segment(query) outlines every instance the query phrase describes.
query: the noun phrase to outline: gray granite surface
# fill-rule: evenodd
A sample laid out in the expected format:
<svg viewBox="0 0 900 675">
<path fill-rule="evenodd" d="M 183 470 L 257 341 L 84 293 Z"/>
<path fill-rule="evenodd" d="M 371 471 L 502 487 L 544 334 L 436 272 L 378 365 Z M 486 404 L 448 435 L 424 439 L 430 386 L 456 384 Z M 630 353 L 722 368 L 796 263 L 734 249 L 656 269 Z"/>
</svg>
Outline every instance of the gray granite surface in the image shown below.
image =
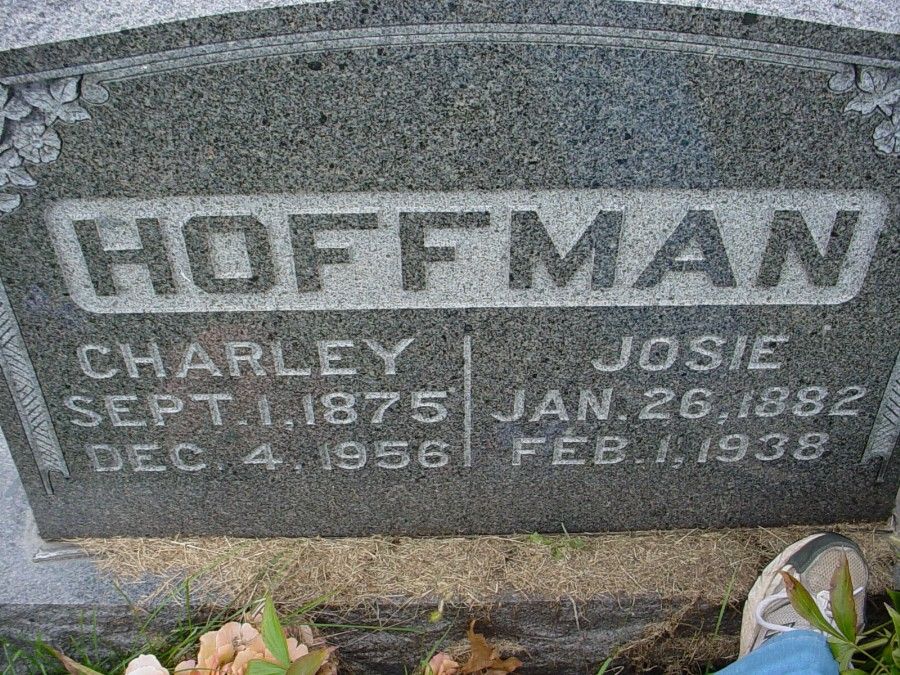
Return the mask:
<svg viewBox="0 0 900 675">
<path fill-rule="evenodd" d="M 0 521 L 4 523 L 3 552 L 0 561 L 0 575 L 6 582 L 0 590 L 0 605 L 15 605 L 21 603 L 39 605 L 60 605 L 70 608 L 121 601 L 121 596 L 109 581 L 101 580 L 93 562 L 84 557 L 61 557 L 51 562 L 35 562 L 34 558 L 46 544 L 38 535 L 36 525 L 4 439 L 0 435 Z"/>
<path fill-rule="evenodd" d="M 900 4 L 894 0 L 718 0 L 653 0 L 657 4 L 664 4 L 758 14 L 859 29 L 889 33 L 897 33 L 900 29 Z M 641 3 L 646 0 L 628 0 Z"/>
<path fill-rule="evenodd" d="M 334 2 L 229 14 L 0 53 L 4 103 L 0 324 L 0 418 L 42 536 L 203 533 L 270 535 L 594 530 L 870 520 L 888 515 L 896 492 L 900 329 L 897 321 L 900 53 L 896 36 L 743 13 L 620 2 L 533 3 L 513 0 L 495 4 Z"/>
<path fill-rule="evenodd" d="M 148 0 L 137 2 L 130 0 L 0 0 L 0 15 L 7 17 L 0 29 L 0 50 L 11 49 L 132 29 L 164 23 L 220 14 L 308 3 L 316 0 L 170 0 L 163 2 Z M 665 4 L 759 14 L 887 33 L 897 33 L 900 29 L 900 7 L 896 0 L 671 0 Z"/>
<path fill-rule="evenodd" d="M 317 0 L 184 0 L 133 2 L 120 0 L 0 0 L 0 13 L 5 19 L 0 30 L 0 50 L 4 50 L 85 37 L 206 16 L 309 3 Z"/>
</svg>

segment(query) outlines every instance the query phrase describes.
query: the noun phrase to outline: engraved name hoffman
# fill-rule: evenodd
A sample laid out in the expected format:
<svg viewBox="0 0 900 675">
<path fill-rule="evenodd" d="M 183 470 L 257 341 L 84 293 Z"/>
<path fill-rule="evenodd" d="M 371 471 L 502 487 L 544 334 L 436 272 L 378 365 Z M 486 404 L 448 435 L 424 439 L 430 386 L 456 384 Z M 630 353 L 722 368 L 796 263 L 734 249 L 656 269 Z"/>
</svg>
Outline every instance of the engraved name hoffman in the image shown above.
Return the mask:
<svg viewBox="0 0 900 675">
<path fill-rule="evenodd" d="M 650 305 L 832 304 L 847 301 L 859 293 L 888 211 L 884 197 L 867 191 L 648 191 L 567 190 L 530 192 L 398 193 L 194 197 L 145 200 L 77 200 L 58 202 L 46 214 L 50 232 L 71 297 L 84 310 L 101 313 L 424 308 Z"/>
</svg>

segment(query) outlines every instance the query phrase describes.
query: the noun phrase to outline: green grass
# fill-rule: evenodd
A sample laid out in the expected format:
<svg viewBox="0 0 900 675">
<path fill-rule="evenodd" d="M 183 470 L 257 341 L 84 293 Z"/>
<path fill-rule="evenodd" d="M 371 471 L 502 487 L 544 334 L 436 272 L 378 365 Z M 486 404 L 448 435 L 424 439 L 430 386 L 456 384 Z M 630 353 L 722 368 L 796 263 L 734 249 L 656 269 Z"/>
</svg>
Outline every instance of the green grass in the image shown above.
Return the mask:
<svg viewBox="0 0 900 675">
<path fill-rule="evenodd" d="M 713 639 L 719 635 L 723 619 L 727 608 L 730 602 L 737 576 L 738 569 L 736 566 L 724 593 L 722 602 L 720 606 L 713 634 Z M 712 664 L 707 664 L 703 675 L 709 675 L 712 671 Z"/>
<path fill-rule="evenodd" d="M 199 637 L 205 632 L 216 629 L 225 622 L 242 618 L 245 607 L 236 610 L 220 611 L 201 618 L 191 611 L 163 636 L 156 638 L 151 637 L 152 626 L 158 615 L 158 609 L 151 613 L 138 628 L 139 640 L 130 651 L 126 652 L 104 649 L 102 644 L 103 640 L 93 619 L 81 618 L 81 637 L 59 644 L 50 645 L 78 662 L 95 670 L 112 675 L 122 673 L 130 660 L 141 653 L 151 653 L 157 656 L 161 663 L 170 667 L 194 653 Z M 41 639 L 26 647 L 15 646 L 8 638 L 0 637 L 0 653 L 2 657 L 2 675 L 10 675 L 16 672 L 23 672 L 45 675 L 61 675 L 66 672 Z"/>
<path fill-rule="evenodd" d="M 148 653 L 155 655 L 163 665 L 171 669 L 182 660 L 195 656 L 200 636 L 230 621 L 240 621 L 248 614 L 257 609 L 256 602 L 207 613 L 199 613 L 191 604 L 191 577 L 171 591 L 167 602 L 160 602 L 137 626 L 138 641 L 128 652 L 111 651 L 103 645 L 103 637 L 99 632 L 95 616 L 83 614 L 78 618 L 80 638 L 70 640 L 65 643 L 49 645 L 85 666 L 108 675 L 122 675 L 129 661 L 139 654 Z M 0 675 L 11 675 L 23 672 L 33 675 L 64 675 L 66 671 L 40 638 L 25 648 L 0 634 Z M 312 615 L 329 601 L 333 594 L 325 594 L 283 615 L 281 619 L 285 626 L 307 623 L 321 629 L 386 632 L 421 633 L 421 629 L 399 626 L 328 623 L 317 623 Z M 183 605 L 184 613 L 175 626 L 167 629 L 162 636 L 158 635 L 162 610 Z M 272 578 L 270 568 L 268 578 L 254 580 L 254 594 L 273 587 L 277 588 L 281 580 Z M 123 591 L 118 589 L 137 616 L 140 611 Z"/>
</svg>

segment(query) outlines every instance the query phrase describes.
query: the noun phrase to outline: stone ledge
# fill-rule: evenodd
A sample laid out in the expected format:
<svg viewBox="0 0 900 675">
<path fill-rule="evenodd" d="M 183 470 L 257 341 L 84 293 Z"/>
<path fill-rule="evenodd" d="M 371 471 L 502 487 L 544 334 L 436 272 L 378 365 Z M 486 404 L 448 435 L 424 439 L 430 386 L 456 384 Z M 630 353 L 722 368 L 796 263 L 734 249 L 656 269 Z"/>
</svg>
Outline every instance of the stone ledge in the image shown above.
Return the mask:
<svg viewBox="0 0 900 675">
<path fill-rule="evenodd" d="M 94 568 L 74 577 L 76 585 L 88 582 L 104 590 L 92 599 L 31 602 L 27 594 L 0 603 L 2 636 L 22 644 L 40 637 L 63 648 L 75 641 L 101 654 L 132 650 L 149 639 L 162 637 L 186 616 L 184 581 L 190 576 L 191 613 L 197 618 L 226 611 L 269 589 L 288 612 L 332 592 L 311 614 L 339 648 L 345 673 L 401 674 L 440 642 L 451 651 L 462 649 L 468 621 L 478 619 L 479 629 L 527 663 L 522 674 L 594 673 L 608 655 L 615 655 L 624 672 L 662 671 L 664 665 L 677 671 L 718 667 L 736 655 L 741 605 L 756 572 L 786 537 L 799 538 L 812 528 L 781 528 L 774 530 L 675 532 L 547 537 L 537 542 L 525 537 L 477 537 L 451 540 L 381 539 L 347 540 L 85 540 L 91 558 L 27 564 L 46 580 L 58 574 L 56 588 L 67 585 L 73 563 Z M 862 544 L 872 565 L 873 610 L 889 581 L 892 558 L 888 533 L 874 530 L 874 526 L 836 526 Z M 507 566 L 519 572 L 530 560 L 534 575 L 503 575 L 495 554 L 507 546 Z M 442 593 L 435 592 L 437 572 L 469 560 L 467 574 L 446 573 Z M 352 564 L 336 564 L 337 557 L 354 553 L 370 562 L 364 575 Z M 430 563 L 416 554 L 446 549 L 460 557 Z M 623 577 L 619 568 L 607 566 L 619 555 L 619 565 L 633 564 L 637 574 Z M 388 578 L 398 555 L 409 563 L 407 571 Z M 243 555 L 218 553 L 219 565 L 211 564 L 214 550 L 227 546 Z M 466 592 L 449 587 L 467 580 L 479 581 Z M 321 567 L 300 566 L 318 554 L 322 556 Z M 562 541 L 571 547 L 554 554 L 553 544 Z M 509 589 L 531 579 L 526 593 Z M 571 593 L 560 593 L 560 582 L 572 583 Z M 155 561 L 141 572 L 134 561 Z M 687 559 L 678 560 L 677 549 L 692 551 Z M 290 551 L 298 557 L 290 565 L 284 558 Z M 187 560 L 172 555 L 172 550 L 184 550 Z M 438 607 L 443 611 L 439 621 L 432 616 Z M 349 583 L 359 579 L 355 595 Z M 368 630 L 335 626 L 370 626 Z"/>
</svg>

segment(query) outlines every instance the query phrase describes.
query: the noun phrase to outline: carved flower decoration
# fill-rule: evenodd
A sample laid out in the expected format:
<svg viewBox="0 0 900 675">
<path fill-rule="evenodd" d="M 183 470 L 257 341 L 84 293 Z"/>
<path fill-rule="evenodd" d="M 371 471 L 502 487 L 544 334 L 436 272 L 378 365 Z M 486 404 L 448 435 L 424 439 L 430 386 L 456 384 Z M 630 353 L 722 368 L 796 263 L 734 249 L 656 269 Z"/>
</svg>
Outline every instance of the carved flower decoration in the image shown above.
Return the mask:
<svg viewBox="0 0 900 675">
<path fill-rule="evenodd" d="M 21 197 L 19 194 L 7 192 L 0 192 L 0 213 L 9 213 L 18 207 L 21 202 Z"/>
<path fill-rule="evenodd" d="M 89 119 L 89 114 L 82 106 L 77 103 L 79 92 L 79 78 L 74 77 L 56 80 L 49 83 L 42 82 L 29 85 L 23 89 L 22 96 L 26 102 L 45 114 L 46 125 L 52 124 L 56 119 L 60 119 L 64 122 L 71 123 Z"/>
<path fill-rule="evenodd" d="M 856 112 L 866 116 L 877 112 L 887 118 L 876 126 L 873 136 L 873 142 L 877 150 L 885 154 L 896 155 L 900 154 L 900 142 L 897 137 L 898 131 L 898 121 L 897 112 L 900 108 L 900 72 L 883 69 L 848 65 L 833 76 L 829 82 L 829 89 L 839 93 L 853 92 L 857 94 L 845 105 L 844 112 Z"/>
<path fill-rule="evenodd" d="M 27 116 L 31 111 L 31 107 L 4 85 L 0 84 L 0 137 L 3 133 L 6 125 L 6 120 L 20 120 Z"/>
<path fill-rule="evenodd" d="M 837 93 L 845 93 L 854 89 L 856 77 L 856 70 L 854 66 L 845 63 L 839 72 L 835 73 L 829 81 L 829 89 Z"/>
<path fill-rule="evenodd" d="M 900 75 L 879 69 L 861 70 L 857 78 L 856 85 L 860 93 L 845 106 L 845 112 L 857 111 L 864 115 L 870 115 L 877 109 L 886 115 L 890 116 L 894 105 L 900 100 Z"/>
<path fill-rule="evenodd" d="M 873 136 L 876 147 L 882 152 L 889 154 L 900 154 L 900 109 L 898 109 L 891 118 L 880 123 L 876 128 Z"/>
<path fill-rule="evenodd" d="M 57 133 L 40 122 L 32 121 L 26 121 L 15 126 L 11 138 L 13 145 L 24 159 L 36 164 L 53 162 L 59 156 L 61 142 Z"/>
<path fill-rule="evenodd" d="M 8 149 L 0 153 L 0 186 L 10 184 L 22 187 L 32 187 L 36 184 L 34 180 L 22 165 L 23 161 L 16 151 L 12 149 Z"/>
<path fill-rule="evenodd" d="M 36 183 L 24 164 L 45 164 L 55 161 L 60 154 L 61 142 L 59 135 L 51 127 L 58 119 L 69 124 L 88 119 L 91 115 L 80 105 L 86 100 L 97 103 L 105 101 L 105 90 L 96 83 L 87 87 L 86 94 L 81 77 L 68 77 L 45 82 L 37 82 L 20 85 L 0 85 L 0 215 L 11 212 L 21 204 L 22 198 L 14 189 L 35 187 Z"/>
</svg>

